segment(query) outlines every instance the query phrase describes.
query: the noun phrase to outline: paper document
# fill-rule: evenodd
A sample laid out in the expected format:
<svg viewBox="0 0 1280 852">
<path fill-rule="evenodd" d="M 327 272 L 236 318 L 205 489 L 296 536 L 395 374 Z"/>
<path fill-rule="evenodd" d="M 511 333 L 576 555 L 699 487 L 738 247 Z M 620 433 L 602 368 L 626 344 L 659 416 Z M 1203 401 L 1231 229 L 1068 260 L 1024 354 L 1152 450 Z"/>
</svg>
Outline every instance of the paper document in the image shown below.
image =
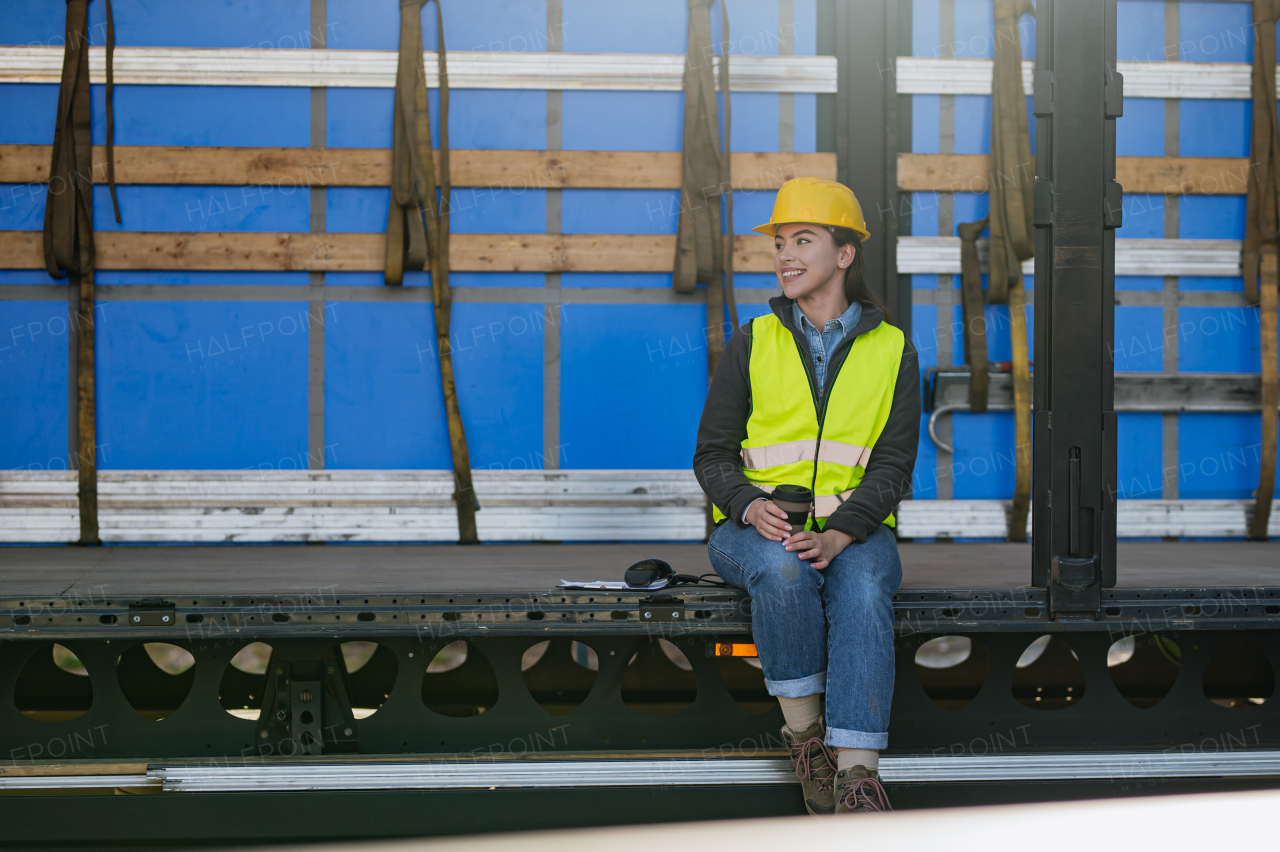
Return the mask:
<svg viewBox="0 0 1280 852">
<path fill-rule="evenodd" d="M 657 590 L 669 586 L 669 579 L 663 578 L 645 586 L 630 586 L 624 581 L 568 581 L 562 579 L 558 587 L 565 589 L 610 590 Z"/>
</svg>

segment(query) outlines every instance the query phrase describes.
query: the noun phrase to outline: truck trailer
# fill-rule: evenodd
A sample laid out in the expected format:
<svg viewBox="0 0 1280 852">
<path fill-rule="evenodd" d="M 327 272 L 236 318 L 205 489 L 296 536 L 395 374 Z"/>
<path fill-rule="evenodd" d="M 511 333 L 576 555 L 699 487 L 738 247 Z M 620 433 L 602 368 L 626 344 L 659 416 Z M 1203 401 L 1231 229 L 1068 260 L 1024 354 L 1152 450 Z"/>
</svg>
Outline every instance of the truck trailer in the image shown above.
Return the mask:
<svg viewBox="0 0 1280 852">
<path fill-rule="evenodd" d="M 0 804 L 5 848 L 252 845 L 802 814 L 806 811 L 754 645 L 750 596 L 716 581 L 706 551 L 713 510 L 691 467 L 698 421 L 719 354 L 779 291 L 770 238 L 755 233 L 785 181 L 813 176 L 850 186 L 867 214 L 866 280 L 919 355 L 922 411 L 916 469 L 894 514 L 904 578 L 893 601 L 896 688 L 881 775 L 897 809 L 1272 788 L 1280 771 L 1280 545 L 1276 545 L 1277 231 L 1280 160 L 1274 12 L 1265 0 L 657 0 L 474 0 L 470 4 L 279 0 L 264 4 L 0 1 Z M 625 569 L 666 564 L 685 582 L 628 587 Z"/>
</svg>

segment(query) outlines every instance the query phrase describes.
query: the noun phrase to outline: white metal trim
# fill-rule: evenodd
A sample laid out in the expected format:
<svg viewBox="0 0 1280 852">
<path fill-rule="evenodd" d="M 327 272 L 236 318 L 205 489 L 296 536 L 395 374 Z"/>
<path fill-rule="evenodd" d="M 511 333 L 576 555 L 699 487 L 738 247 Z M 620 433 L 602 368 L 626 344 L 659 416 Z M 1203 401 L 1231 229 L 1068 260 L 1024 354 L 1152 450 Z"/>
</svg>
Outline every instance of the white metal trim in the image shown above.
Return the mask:
<svg viewBox="0 0 1280 852">
<path fill-rule="evenodd" d="M 1120 499 L 1117 510 L 1117 531 L 1120 539 L 1171 537 L 1204 538 L 1240 538 L 1247 535 L 1249 514 L 1254 505 L 1252 500 L 1156 500 Z M 917 539 L 940 538 L 975 538 L 1004 539 L 1007 533 L 1007 519 L 1012 504 L 1007 500 L 914 500 L 901 503 L 897 514 L 899 535 Z M 1280 513 L 1273 513 L 1269 521 L 1268 535 L 1280 536 Z M 1028 519 L 1027 535 L 1032 531 Z"/>
<path fill-rule="evenodd" d="M 398 55 L 393 51 L 122 47 L 116 49 L 114 73 L 119 84 L 392 88 Z M 682 88 L 683 54 L 612 54 L 449 51 L 450 84 L 457 88 L 678 91 Z M 1248 99 L 1251 94 L 1251 67 L 1245 63 L 1118 62 L 1127 97 L 1219 99 Z M 731 84 L 734 91 L 835 93 L 836 89 L 836 58 L 829 56 L 735 55 L 731 63 Z M 894 66 L 898 94 L 990 95 L 993 64 L 991 60 L 900 57 Z M 42 46 L 0 46 L 0 82 L 55 83 L 59 82 L 64 49 Z M 93 46 L 90 50 L 91 81 L 105 82 L 105 49 Z M 1034 61 L 1022 61 L 1024 89 L 1029 96 L 1034 91 Z M 423 54 L 429 86 L 437 86 L 434 51 Z"/>
<path fill-rule="evenodd" d="M 1241 240 L 1116 239 L 1115 274 L 1125 276 L 1179 276 L 1232 277 L 1240 275 Z M 957 237 L 905 237 L 898 237 L 897 266 L 899 274 L 961 274 L 961 240 Z M 984 272 L 989 242 L 985 240 L 978 240 L 978 249 Z M 1034 274 L 1034 260 L 1023 262 L 1023 273 Z"/>
<path fill-rule="evenodd" d="M 286 764 L 250 766 L 149 766 L 147 777 L 167 791 L 203 792 L 410 789 L 560 788 L 566 787 L 772 785 L 799 783 L 787 759 L 674 759 L 586 760 L 534 760 L 396 763 Z M 1185 754 L 1175 750 L 1151 753 L 1053 754 L 1002 754 L 978 756 L 886 755 L 880 759 L 880 775 L 887 783 L 916 783 L 973 781 L 1120 780 L 1147 778 L 1254 777 L 1280 774 L 1280 752 L 1272 750 Z"/>
<path fill-rule="evenodd" d="M 395 51 L 359 50 L 332 50 L 157 48 L 120 47 L 115 50 L 113 69 L 115 83 L 126 85 L 337 87 L 393 88 L 398 58 Z M 681 91 L 685 58 L 682 54 L 612 54 L 448 51 L 449 86 L 461 89 L 606 90 Z M 831 56 L 790 56 L 734 55 L 730 64 L 731 89 L 745 92 L 836 93 L 836 58 Z M 0 82 L 59 83 L 63 59 L 63 47 L 0 46 Z M 90 48 L 90 74 L 92 83 L 105 83 L 105 51 L 99 46 Z M 428 50 L 424 55 L 428 86 L 438 86 L 436 52 Z"/>
<path fill-rule="evenodd" d="M 995 755 L 944 757 L 931 755 L 881 757 L 880 768 L 882 778 L 891 783 L 958 781 L 1122 780 L 1144 778 L 1240 777 L 1270 776 L 1280 771 L 1280 751 L 1269 750 L 1216 753 L 1183 753 L 1180 749 L 1152 753 L 1000 754 Z"/>
<path fill-rule="evenodd" d="M 1169 240 L 1128 239 L 1116 241 L 1115 275 L 1136 276 L 1184 276 L 1233 277 L 1241 274 L 1240 265 L 1242 242 L 1235 240 Z"/>
<path fill-rule="evenodd" d="M 103 542 L 257 543 L 319 540 L 346 541 L 448 542 L 457 540 L 456 513 L 450 496 L 455 488 L 450 470 L 359 471 L 99 471 L 99 525 Z M 691 470 L 475 471 L 473 475 L 482 511 L 476 516 L 481 539 L 487 541 L 534 541 L 701 540 L 705 533 L 705 498 Z M 44 543 L 76 541 L 79 534 L 75 472 L 60 471 L 0 471 L 0 543 Z"/>
<path fill-rule="evenodd" d="M 0 777 L 0 790 L 34 789 L 39 790 L 62 789 L 89 789 L 161 787 L 162 781 L 135 774 L 133 775 L 102 775 L 18 776 Z"/>
<path fill-rule="evenodd" d="M 1242 63 L 1136 62 L 1117 62 L 1117 69 L 1124 79 L 1124 93 L 1126 97 L 1155 98 L 1246 99 L 1251 98 L 1251 67 Z M 920 57 L 900 57 L 896 64 L 897 93 L 903 94 L 989 95 L 991 91 L 993 61 L 988 59 L 947 59 Z M 1034 60 L 1022 60 L 1024 93 L 1031 95 L 1034 91 Z"/>
<path fill-rule="evenodd" d="M 448 542 L 458 538 L 450 471 L 100 471 L 100 534 L 105 542 L 257 543 L 317 540 L 344 541 Z M 501 471 L 478 470 L 473 473 L 482 510 L 476 517 L 484 541 L 701 541 L 705 533 L 705 497 L 690 470 L 638 470 Z M 61 543 L 77 541 L 79 530 L 75 472 L 4 471 L 0 473 L 0 543 Z M 1118 525 L 1120 537 L 1244 537 L 1252 500 L 1119 500 Z M 899 505 L 898 534 L 910 538 L 1004 538 L 1009 503 L 1001 500 L 911 500 Z M 1280 537 L 1280 513 L 1272 513 L 1269 534 Z"/>
<path fill-rule="evenodd" d="M 962 95 L 967 94 L 990 95 L 993 76 L 993 61 L 986 59 L 950 59 L 899 56 L 895 65 L 896 77 L 896 90 L 898 94 L 931 94 Z M 1024 60 L 1022 64 L 1023 84 L 1027 95 L 1032 93 L 1034 62 Z"/>
<path fill-rule="evenodd" d="M 1012 503 L 998 500 L 912 500 L 901 503 L 897 512 L 897 531 L 900 536 L 912 538 L 1005 538 L 1007 534 L 1008 516 Z M 1030 537 L 1032 523 L 1028 514 L 1026 533 Z"/>
<path fill-rule="evenodd" d="M 1145 62 L 1117 62 L 1117 70 L 1124 76 L 1124 93 L 1126 97 L 1210 99 L 1249 99 L 1251 95 L 1251 65 L 1243 63 Z"/>
<path fill-rule="evenodd" d="M 275 764 L 236 767 L 209 765 L 150 766 L 146 775 L 100 775 L 22 776 L 0 778 L 0 790 L 25 789 L 159 788 L 171 792 L 534 788 L 645 786 L 774 785 L 798 783 L 788 760 L 782 759 L 557 760 L 374 762 Z M 889 755 L 881 757 L 880 774 L 887 783 L 1078 780 L 1123 780 L 1149 778 L 1260 777 L 1280 774 L 1280 752 L 1269 750 L 1185 754 L 1178 750 L 1149 753 L 1056 754 L 1003 754 L 979 756 Z"/>
</svg>

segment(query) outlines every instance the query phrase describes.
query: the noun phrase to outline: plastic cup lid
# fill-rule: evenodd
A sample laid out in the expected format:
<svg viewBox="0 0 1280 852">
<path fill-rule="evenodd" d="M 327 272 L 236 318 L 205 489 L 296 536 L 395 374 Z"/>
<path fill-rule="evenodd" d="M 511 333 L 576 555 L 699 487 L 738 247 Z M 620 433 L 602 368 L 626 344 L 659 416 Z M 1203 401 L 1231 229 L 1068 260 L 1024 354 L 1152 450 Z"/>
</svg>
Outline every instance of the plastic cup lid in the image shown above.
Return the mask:
<svg viewBox="0 0 1280 852">
<path fill-rule="evenodd" d="M 775 501 L 780 501 L 801 504 L 809 504 L 813 502 L 813 492 L 809 487 L 785 484 L 775 488 L 772 494 Z"/>
</svg>

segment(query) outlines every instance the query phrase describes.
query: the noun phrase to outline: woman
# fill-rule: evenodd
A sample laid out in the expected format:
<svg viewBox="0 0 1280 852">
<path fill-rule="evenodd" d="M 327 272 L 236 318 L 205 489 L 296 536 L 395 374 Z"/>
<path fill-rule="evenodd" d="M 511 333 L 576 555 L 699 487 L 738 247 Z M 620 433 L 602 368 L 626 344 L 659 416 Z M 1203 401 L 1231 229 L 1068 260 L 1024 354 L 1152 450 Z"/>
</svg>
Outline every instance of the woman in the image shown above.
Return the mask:
<svg viewBox="0 0 1280 852">
<path fill-rule="evenodd" d="M 770 222 L 753 229 L 775 238 L 774 267 L 783 295 L 770 300 L 772 313 L 749 322 L 730 338 L 713 379 L 699 427 L 694 465 L 700 483 L 716 507 L 717 526 L 709 541 L 710 561 L 722 579 L 751 593 L 754 636 L 769 692 L 779 698 L 786 724 L 781 730 L 803 785 L 808 811 L 814 815 L 889 809 L 878 775 L 878 751 L 886 746 L 894 675 L 892 598 L 902 577 L 892 513 L 910 485 L 916 455 L 921 408 L 916 352 L 863 281 L 862 241 L 869 237 L 859 203 L 847 187 L 831 181 L 800 177 L 780 188 Z M 804 529 L 793 528 L 768 493 L 782 484 L 812 488 L 815 504 Z"/>
</svg>

